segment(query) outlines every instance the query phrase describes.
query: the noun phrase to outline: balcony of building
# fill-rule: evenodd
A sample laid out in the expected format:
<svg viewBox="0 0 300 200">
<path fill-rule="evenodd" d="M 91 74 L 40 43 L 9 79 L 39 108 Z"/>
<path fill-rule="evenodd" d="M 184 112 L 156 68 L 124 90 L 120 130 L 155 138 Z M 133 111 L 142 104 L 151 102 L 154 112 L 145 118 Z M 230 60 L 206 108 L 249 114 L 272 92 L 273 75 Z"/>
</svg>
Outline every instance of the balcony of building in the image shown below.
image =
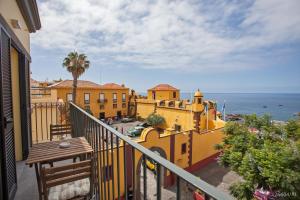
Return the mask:
<svg viewBox="0 0 300 200">
<path fill-rule="evenodd" d="M 50 141 L 50 124 L 72 124 L 73 129 L 72 137 L 85 137 L 93 149 L 94 174 L 93 189 L 93 193 L 90 197 L 97 199 L 196 199 L 195 194 L 200 194 L 198 199 L 232 199 L 232 197 L 204 181 L 174 164 L 164 157 L 137 143 L 91 115 L 81 108 L 72 103 L 69 104 L 44 102 L 32 104 L 32 114 L 31 118 L 32 128 L 32 145 Z M 17 164 L 17 174 L 18 184 L 15 199 L 39 199 L 38 185 L 37 184 L 35 170 L 25 165 L 25 161 L 19 161 Z M 60 166 L 68 163 L 72 163 L 72 160 L 65 160 L 54 163 L 54 166 Z M 213 173 L 214 179 L 219 175 Z"/>
</svg>

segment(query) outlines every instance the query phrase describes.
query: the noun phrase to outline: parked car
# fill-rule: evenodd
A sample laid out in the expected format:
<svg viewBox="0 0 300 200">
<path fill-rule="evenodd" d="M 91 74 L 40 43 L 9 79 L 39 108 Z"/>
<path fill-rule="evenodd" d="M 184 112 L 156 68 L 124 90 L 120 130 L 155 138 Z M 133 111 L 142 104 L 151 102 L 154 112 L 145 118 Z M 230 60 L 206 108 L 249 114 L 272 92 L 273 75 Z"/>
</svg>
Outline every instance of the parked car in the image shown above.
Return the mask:
<svg viewBox="0 0 300 200">
<path fill-rule="evenodd" d="M 132 137 L 136 137 L 141 135 L 141 133 L 145 128 L 140 126 L 136 126 L 136 127 L 131 128 L 126 132 L 128 132 L 128 136 Z"/>
<path fill-rule="evenodd" d="M 149 169 L 155 173 L 156 171 L 156 167 L 155 162 L 151 159 L 147 159 L 146 161 L 146 165 L 148 169 Z"/>
<path fill-rule="evenodd" d="M 150 125 L 146 122 L 141 122 L 141 123 L 136 126 L 138 126 L 146 128 L 150 127 L 152 125 Z"/>
<path fill-rule="evenodd" d="M 128 118 L 126 117 L 122 119 L 121 122 L 124 123 L 134 122 L 134 119 L 132 118 Z"/>
</svg>

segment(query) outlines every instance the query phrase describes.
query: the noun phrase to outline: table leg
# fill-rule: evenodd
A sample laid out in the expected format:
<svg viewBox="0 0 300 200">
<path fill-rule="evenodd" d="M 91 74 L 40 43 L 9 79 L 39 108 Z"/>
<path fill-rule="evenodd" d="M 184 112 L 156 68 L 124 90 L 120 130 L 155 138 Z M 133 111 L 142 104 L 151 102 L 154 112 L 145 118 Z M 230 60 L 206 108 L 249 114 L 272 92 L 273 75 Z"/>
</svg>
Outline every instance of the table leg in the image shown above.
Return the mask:
<svg viewBox="0 0 300 200">
<path fill-rule="evenodd" d="M 35 168 L 36 176 L 38 188 L 39 195 L 39 199 L 42 200 L 42 193 L 40 179 L 39 171 L 38 164 L 36 163 L 34 164 Z"/>
</svg>

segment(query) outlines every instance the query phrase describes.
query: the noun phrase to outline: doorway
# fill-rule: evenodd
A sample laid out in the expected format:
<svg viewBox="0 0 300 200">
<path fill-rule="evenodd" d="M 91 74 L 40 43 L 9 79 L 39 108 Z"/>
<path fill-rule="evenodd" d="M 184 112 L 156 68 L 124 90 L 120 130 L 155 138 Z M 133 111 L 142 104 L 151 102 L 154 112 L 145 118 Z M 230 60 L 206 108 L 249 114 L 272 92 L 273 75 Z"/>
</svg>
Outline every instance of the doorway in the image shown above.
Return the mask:
<svg viewBox="0 0 300 200">
<path fill-rule="evenodd" d="M 105 119 L 105 112 L 101 112 L 100 111 L 99 116 L 100 121 L 101 119 Z"/>
<path fill-rule="evenodd" d="M 122 112 L 121 111 L 117 111 L 117 118 L 120 119 L 122 118 Z"/>
</svg>

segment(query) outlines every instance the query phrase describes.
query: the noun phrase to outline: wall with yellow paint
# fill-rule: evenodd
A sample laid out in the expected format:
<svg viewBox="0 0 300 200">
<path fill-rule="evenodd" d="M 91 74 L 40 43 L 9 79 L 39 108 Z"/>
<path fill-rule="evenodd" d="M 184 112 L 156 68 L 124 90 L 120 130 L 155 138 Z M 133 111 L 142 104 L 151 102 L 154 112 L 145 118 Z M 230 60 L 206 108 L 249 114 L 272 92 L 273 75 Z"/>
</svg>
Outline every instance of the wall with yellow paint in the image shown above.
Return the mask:
<svg viewBox="0 0 300 200">
<path fill-rule="evenodd" d="M 19 78 L 19 71 L 18 52 L 13 48 L 11 48 L 11 72 L 12 86 L 13 106 L 14 127 L 14 131 L 15 149 L 15 153 L 16 159 L 17 161 L 22 160 L 22 142 L 21 129 L 20 102 Z"/>
<path fill-rule="evenodd" d="M 30 52 L 30 38 L 28 29 L 24 19 L 20 11 L 16 0 L 1 0 L 0 3 L 0 13 L 4 18 L 23 45 L 27 52 Z M 12 27 L 11 20 L 14 19 L 18 20 L 19 23 L 21 27 L 21 29 L 16 29 Z"/>
<path fill-rule="evenodd" d="M 147 93 L 147 97 L 148 99 L 152 99 L 152 100 L 154 99 L 153 96 L 153 92 L 155 92 L 155 96 L 155 100 L 178 100 L 180 99 L 180 95 L 179 90 L 174 91 L 172 90 L 148 90 Z M 173 93 L 175 93 L 175 96 L 173 96 Z"/>
<path fill-rule="evenodd" d="M 121 111 L 122 115 L 123 116 L 127 116 L 128 110 L 128 103 L 129 89 L 109 89 L 87 88 L 77 88 L 77 92 L 76 103 L 81 107 L 85 109 L 89 107 L 95 117 L 99 118 L 99 114 L 104 111 L 106 119 L 107 118 L 112 117 L 116 117 L 118 111 Z M 72 88 L 54 88 L 51 90 L 56 90 L 57 92 L 57 98 L 61 99 L 65 102 L 67 102 L 67 94 L 71 94 L 72 92 Z M 106 101 L 103 103 L 97 102 L 100 98 L 100 93 L 104 93 L 104 94 Z M 90 101 L 89 103 L 85 103 L 84 98 L 84 94 L 86 93 L 90 94 Z M 113 94 L 116 93 L 117 95 L 117 102 L 113 102 Z M 125 101 L 122 100 L 122 96 L 123 92 L 126 96 Z M 104 107 L 104 109 L 99 108 L 101 103 Z M 114 108 L 113 104 L 116 104 L 117 106 L 118 107 Z"/>
<path fill-rule="evenodd" d="M 193 145 L 192 152 L 193 150 L 192 157 L 192 163 L 194 164 L 203 160 L 204 159 L 209 157 L 219 152 L 213 147 L 217 144 L 220 144 L 222 141 L 223 136 L 224 138 L 223 129 L 216 129 L 218 130 L 213 130 L 203 134 L 195 133 L 193 135 L 193 142 L 192 140 Z"/>
<path fill-rule="evenodd" d="M 192 134 L 189 132 L 183 132 L 179 134 L 177 134 L 176 133 L 175 138 L 174 157 L 174 163 L 182 168 L 185 168 L 189 166 L 189 158 L 188 160 L 190 146 L 189 145 L 189 134 Z M 186 151 L 184 154 L 182 151 L 182 145 L 186 144 Z"/>
<path fill-rule="evenodd" d="M 64 124 L 66 123 L 65 118 L 65 104 L 61 104 L 57 102 L 38 102 L 40 103 L 34 102 L 36 103 L 32 103 L 31 122 L 31 135 L 33 144 L 38 143 L 45 142 L 50 140 L 50 124 Z"/>
<path fill-rule="evenodd" d="M 31 103 L 35 103 L 50 102 L 56 102 L 57 100 L 57 91 L 55 90 L 51 90 L 49 89 L 48 93 L 49 95 L 31 95 Z M 38 91 L 34 91 L 34 93 L 36 92 Z M 32 94 L 32 92 L 30 93 Z"/>
<path fill-rule="evenodd" d="M 136 100 L 137 102 L 137 114 L 136 112 L 137 117 L 144 119 L 146 119 L 150 114 L 154 113 L 156 104 L 156 102 L 151 100 L 138 99 Z"/>
<path fill-rule="evenodd" d="M 191 130 L 194 125 L 193 118 L 193 112 L 188 110 L 182 109 L 176 109 L 172 107 L 166 107 L 157 107 L 156 109 L 156 113 L 164 117 L 166 122 L 164 128 L 170 128 L 175 129 L 175 124 L 179 125 L 181 126 L 181 130 Z"/>
</svg>

